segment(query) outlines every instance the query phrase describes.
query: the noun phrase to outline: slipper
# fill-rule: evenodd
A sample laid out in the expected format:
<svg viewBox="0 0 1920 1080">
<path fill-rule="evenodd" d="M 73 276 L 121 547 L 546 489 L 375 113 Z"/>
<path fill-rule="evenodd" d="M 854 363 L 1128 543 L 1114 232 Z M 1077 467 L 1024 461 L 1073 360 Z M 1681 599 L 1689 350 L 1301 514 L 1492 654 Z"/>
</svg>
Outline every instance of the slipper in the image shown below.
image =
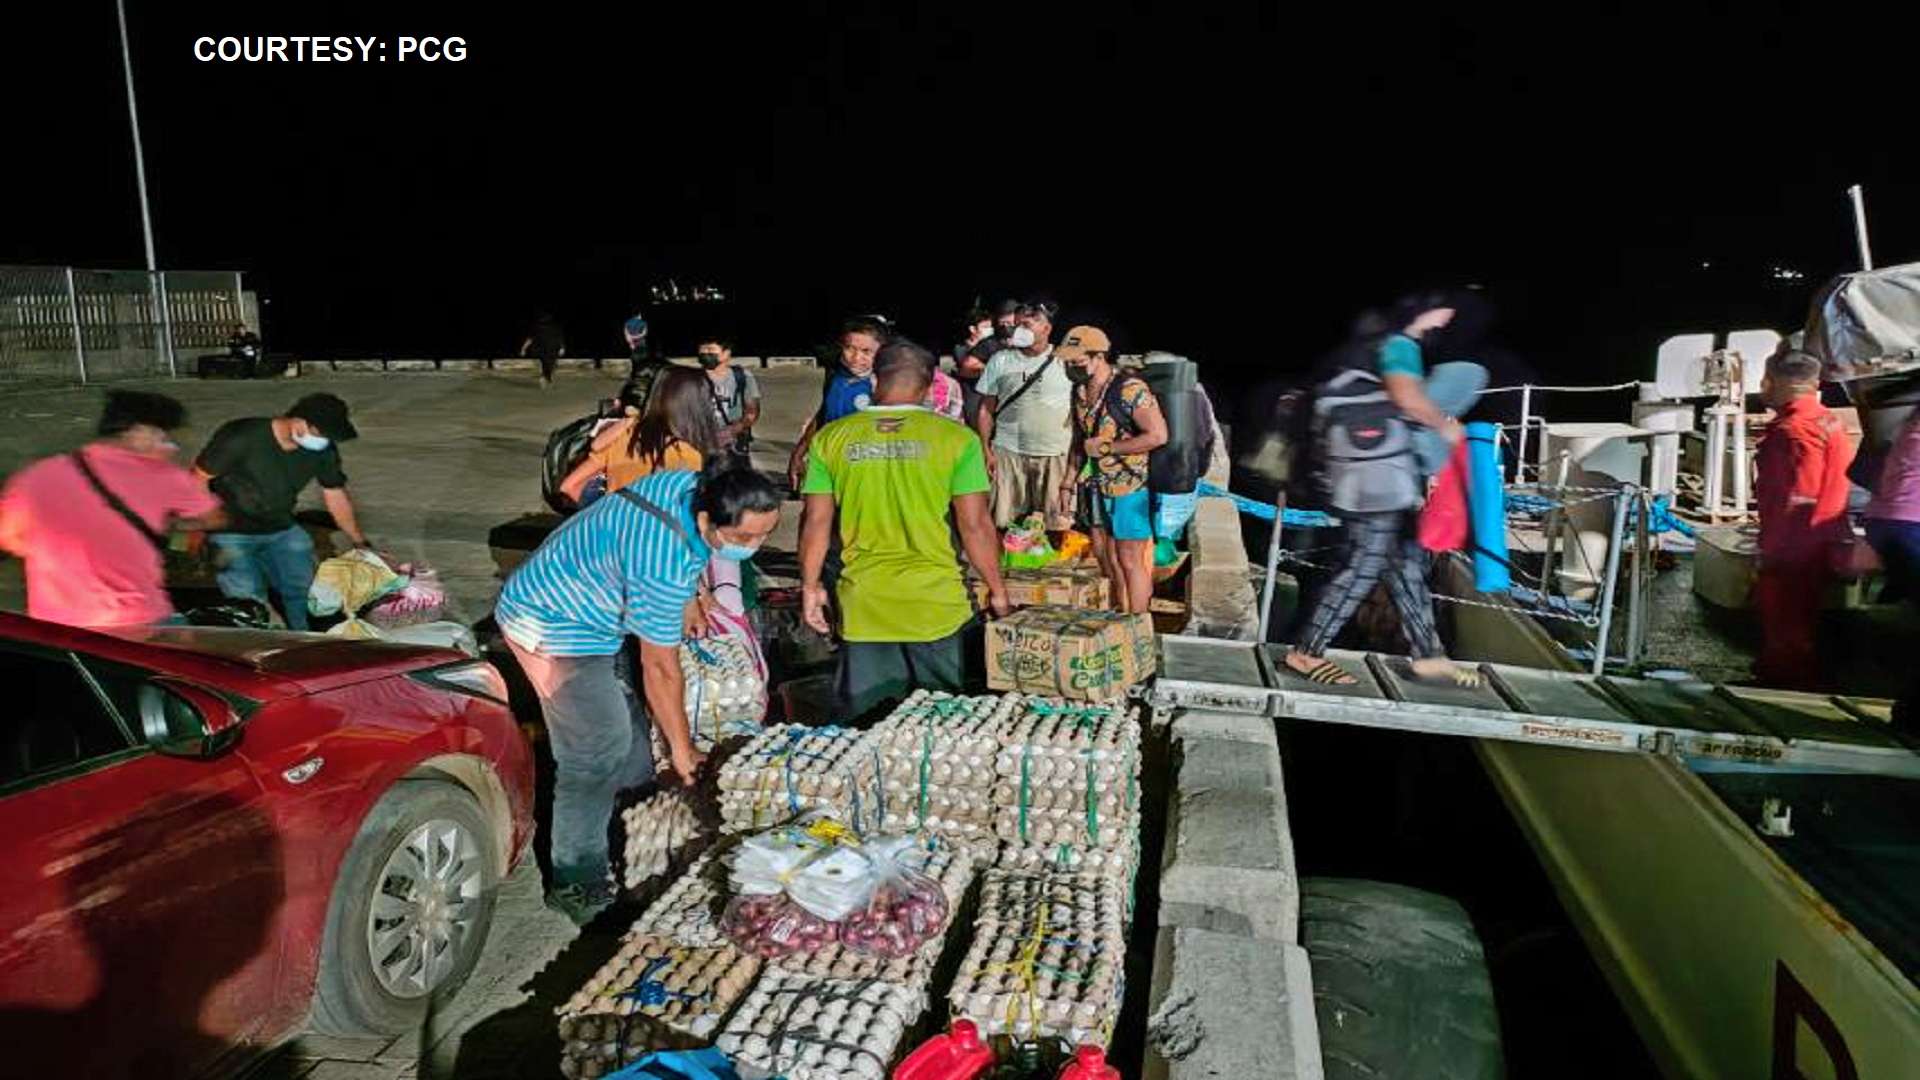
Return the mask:
<svg viewBox="0 0 1920 1080">
<path fill-rule="evenodd" d="M 1428 683 L 1448 684 L 1461 689 L 1477 689 L 1483 685 L 1482 675 L 1476 667 L 1455 665 L 1446 671 L 1423 674 L 1416 669 L 1412 669 L 1415 678 Z"/>
<path fill-rule="evenodd" d="M 1288 666 L 1294 673 L 1310 682 L 1322 685 L 1352 686 L 1358 683 L 1357 678 L 1331 660 L 1323 659 L 1304 671 L 1289 664 Z"/>
</svg>

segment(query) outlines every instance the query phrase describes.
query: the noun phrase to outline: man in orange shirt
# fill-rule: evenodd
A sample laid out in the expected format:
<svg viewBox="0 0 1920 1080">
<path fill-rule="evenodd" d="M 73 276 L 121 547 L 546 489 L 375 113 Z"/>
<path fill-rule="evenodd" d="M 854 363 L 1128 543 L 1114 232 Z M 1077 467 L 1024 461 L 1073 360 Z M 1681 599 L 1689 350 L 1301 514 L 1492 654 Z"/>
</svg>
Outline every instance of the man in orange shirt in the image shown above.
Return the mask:
<svg viewBox="0 0 1920 1080">
<path fill-rule="evenodd" d="M 1820 361 L 1804 352 L 1785 351 L 1769 359 L 1760 394 L 1776 416 L 1762 437 L 1756 459 L 1760 562 L 1754 597 L 1762 631 L 1762 650 L 1753 674 L 1761 684 L 1794 689 L 1821 689 L 1827 682 L 1818 662 L 1815 635 L 1824 595 L 1831 577 L 1830 551 L 1847 533 L 1846 511 L 1850 487 L 1846 474 L 1855 454 L 1855 445 L 1836 417 L 1819 400 Z"/>
</svg>

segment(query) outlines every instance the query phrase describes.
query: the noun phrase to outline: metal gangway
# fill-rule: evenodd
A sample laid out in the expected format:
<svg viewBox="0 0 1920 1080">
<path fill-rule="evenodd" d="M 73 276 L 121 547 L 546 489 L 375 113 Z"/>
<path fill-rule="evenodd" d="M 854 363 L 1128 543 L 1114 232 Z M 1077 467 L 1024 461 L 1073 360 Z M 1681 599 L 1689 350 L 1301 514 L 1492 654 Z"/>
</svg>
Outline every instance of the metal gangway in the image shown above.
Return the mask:
<svg viewBox="0 0 1920 1080">
<path fill-rule="evenodd" d="M 1776 768 L 1802 773 L 1857 773 L 1920 779 L 1920 756 L 1888 727 L 1891 704 L 1884 700 L 1677 681 L 1562 672 L 1488 663 L 1473 665 L 1482 675 L 1479 687 L 1466 687 L 1415 677 L 1405 656 L 1333 650 L 1328 655 L 1359 680 L 1355 686 L 1330 686 L 1308 682 L 1285 665 L 1281 645 L 1171 635 L 1160 637 L 1160 674 L 1146 694 L 1156 712 L 1187 708 L 1624 753 L 1652 753 L 1678 757 L 1693 767 Z"/>
</svg>

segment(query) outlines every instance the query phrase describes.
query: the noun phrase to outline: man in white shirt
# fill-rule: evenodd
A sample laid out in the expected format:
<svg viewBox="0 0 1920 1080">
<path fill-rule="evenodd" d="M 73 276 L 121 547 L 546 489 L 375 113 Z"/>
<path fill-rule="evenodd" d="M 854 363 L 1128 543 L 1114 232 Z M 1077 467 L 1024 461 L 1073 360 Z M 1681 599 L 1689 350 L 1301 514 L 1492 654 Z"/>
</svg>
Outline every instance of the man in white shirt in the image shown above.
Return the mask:
<svg viewBox="0 0 1920 1080">
<path fill-rule="evenodd" d="M 1062 530 L 1072 527 L 1072 509 L 1061 496 L 1068 483 L 1068 457 L 1073 442 L 1070 421 L 1072 386 L 1051 347 L 1052 320 L 1058 309 L 1044 300 L 1021 305 L 1008 346 L 991 357 L 976 386 L 981 400 L 975 426 L 989 451 L 987 461 L 993 484 L 992 510 L 996 526 L 1002 529 L 1033 512 L 1044 514 L 1049 530 Z"/>
</svg>

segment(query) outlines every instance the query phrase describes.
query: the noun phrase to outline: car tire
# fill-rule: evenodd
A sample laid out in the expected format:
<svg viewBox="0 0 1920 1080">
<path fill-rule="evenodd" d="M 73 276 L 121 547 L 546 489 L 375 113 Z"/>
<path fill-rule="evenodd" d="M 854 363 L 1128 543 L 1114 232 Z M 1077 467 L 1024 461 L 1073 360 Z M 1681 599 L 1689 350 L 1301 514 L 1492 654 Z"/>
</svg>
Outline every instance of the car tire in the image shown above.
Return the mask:
<svg viewBox="0 0 1920 1080">
<path fill-rule="evenodd" d="M 1498 1014 L 1481 944 L 1464 909 L 1452 899 L 1408 887 L 1370 881 L 1308 878 L 1301 883 L 1301 943 L 1309 955 L 1326 1080 L 1379 1080 L 1418 1076 L 1427 1080 L 1499 1080 L 1505 1072 Z"/>
<path fill-rule="evenodd" d="M 475 800 L 464 790 L 444 782 L 409 780 L 398 783 L 366 816 L 336 878 L 329 907 L 311 1020 L 313 1028 L 337 1035 L 391 1035 L 416 1029 L 426 1014 L 454 996 L 476 966 L 490 929 L 501 873 L 487 821 Z"/>
</svg>

